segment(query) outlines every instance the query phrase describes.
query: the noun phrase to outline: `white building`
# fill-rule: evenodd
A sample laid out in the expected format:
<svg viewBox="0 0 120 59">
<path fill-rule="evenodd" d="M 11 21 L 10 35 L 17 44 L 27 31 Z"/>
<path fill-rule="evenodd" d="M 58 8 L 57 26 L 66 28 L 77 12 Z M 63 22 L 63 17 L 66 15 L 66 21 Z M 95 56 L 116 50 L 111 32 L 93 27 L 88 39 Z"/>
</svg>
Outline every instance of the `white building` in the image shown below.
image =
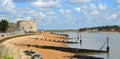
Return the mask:
<svg viewBox="0 0 120 59">
<path fill-rule="evenodd" d="M 21 20 L 17 22 L 17 28 L 20 30 L 30 31 L 35 32 L 37 31 L 36 26 L 36 22 L 31 20 L 23 21 L 25 20 Z"/>
</svg>

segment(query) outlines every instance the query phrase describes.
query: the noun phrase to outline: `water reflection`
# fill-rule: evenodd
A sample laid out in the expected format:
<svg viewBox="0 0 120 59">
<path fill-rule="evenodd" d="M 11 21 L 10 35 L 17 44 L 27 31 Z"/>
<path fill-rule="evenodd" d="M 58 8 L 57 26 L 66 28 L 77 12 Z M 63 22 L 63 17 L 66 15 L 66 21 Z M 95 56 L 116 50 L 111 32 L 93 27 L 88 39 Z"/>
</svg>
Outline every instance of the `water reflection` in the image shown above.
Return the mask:
<svg viewBox="0 0 120 59">
<path fill-rule="evenodd" d="M 106 59 L 116 59 L 120 58 L 119 54 L 120 56 L 120 50 L 119 52 L 120 48 L 118 45 L 120 44 L 120 42 L 119 44 L 120 40 L 119 37 L 120 39 L 120 34 L 118 33 L 89 33 L 85 32 L 87 33 L 81 33 L 82 37 L 81 40 L 82 38 L 82 44 L 79 43 L 75 44 L 68 44 L 69 47 L 74 48 L 90 49 L 92 49 L 99 50 L 103 45 L 106 41 L 106 37 L 109 37 L 110 39 L 109 44 L 110 48 L 110 52 L 108 53 L 98 53 L 100 54 L 96 53 L 92 54 L 90 53 L 86 53 L 88 54 L 84 53 L 80 53 L 78 54 L 82 54 L 90 56 L 102 57 Z M 77 36 L 77 33 L 74 32 L 70 33 L 72 32 L 68 33 L 72 39 L 72 37 L 75 37 Z M 105 45 L 102 49 L 102 50 L 106 50 L 107 44 L 105 44 Z M 71 41 L 75 41 L 78 39 L 74 39 Z"/>
</svg>

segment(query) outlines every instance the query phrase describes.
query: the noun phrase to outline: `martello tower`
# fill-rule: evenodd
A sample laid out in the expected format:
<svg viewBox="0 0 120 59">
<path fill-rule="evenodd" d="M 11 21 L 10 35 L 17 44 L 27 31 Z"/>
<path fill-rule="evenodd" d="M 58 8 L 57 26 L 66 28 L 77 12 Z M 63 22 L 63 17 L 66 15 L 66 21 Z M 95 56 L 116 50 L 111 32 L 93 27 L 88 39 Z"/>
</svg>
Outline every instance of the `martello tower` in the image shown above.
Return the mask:
<svg viewBox="0 0 120 59">
<path fill-rule="evenodd" d="M 31 20 L 25 20 L 27 21 L 23 20 L 21 20 L 17 22 L 17 28 L 20 30 L 29 31 L 36 32 L 37 31 L 36 26 L 36 22 Z"/>
</svg>

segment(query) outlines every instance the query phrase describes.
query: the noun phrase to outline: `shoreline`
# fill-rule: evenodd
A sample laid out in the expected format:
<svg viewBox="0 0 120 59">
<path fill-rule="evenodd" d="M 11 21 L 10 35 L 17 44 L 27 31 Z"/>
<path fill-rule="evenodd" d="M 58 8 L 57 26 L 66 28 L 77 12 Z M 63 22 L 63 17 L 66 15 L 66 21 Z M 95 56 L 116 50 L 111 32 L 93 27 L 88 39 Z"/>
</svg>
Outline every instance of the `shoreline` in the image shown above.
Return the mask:
<svg viewBox="0 0 120 59">
<path fill-rule="evenodd" d="M 44 34 L 41 35 L 40 33 L 39 38 L 39 39 L 35 39 L 37 37 L 39 37 L 37 35 L 27 36 L 17 38 L 13 38 L 4 42 L 3 41 L 3 45 L 4 45 L 10 48 L 12 47 L 16 47 L 12 49 L 14 50 L 16 48 L 17 49 L 19 49 L 17 50 L 21 52 L 17 52 L 20 56 L 20 53 L 23 54 L 23 51 L 26 50 L 30 50 L 34 51 L 42 56 L 43 59 L 70 59 L 70 58 L 66 56 L 71 56 L 75 55 L 72 53 L 64 52 L 55 50 L 47 49 L 32 47 L 30 47 L 19 45 L 16 44 L 30 44 L 44 46 L 44 45 L 49 46 L 65 47 L 68 47 L 66 43 L 51 42 L 42 40 L 38 40 L 41 39 L 44 39 L 49 40 L 47 39 L 56 40 L 63 40 L 65 39 L 60 39 L 58 35 L 56 36 L 57 35 L 54 36 L 53 34 L 47 33 L 47 35 L 42 35 Z M 56 38 L 53 38 L 54 37 Z M 57 55 L 59 56 L 56 56 Z M 18 57 L 19 59 L 19 56 Z"/>
</svg>

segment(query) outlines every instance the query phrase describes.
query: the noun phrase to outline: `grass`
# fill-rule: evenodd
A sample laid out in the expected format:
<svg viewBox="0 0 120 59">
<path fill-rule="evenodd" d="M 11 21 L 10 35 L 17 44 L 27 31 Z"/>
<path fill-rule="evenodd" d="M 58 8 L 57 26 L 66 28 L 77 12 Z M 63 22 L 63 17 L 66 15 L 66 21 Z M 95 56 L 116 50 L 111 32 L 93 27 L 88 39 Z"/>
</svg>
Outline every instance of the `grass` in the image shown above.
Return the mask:
<svg viewBox="0 0 120 59">
<path fill-rule="evenodd" d="M 2 56 L 1 59 L 13 59 L 13 57 Z"/>
</svg>

